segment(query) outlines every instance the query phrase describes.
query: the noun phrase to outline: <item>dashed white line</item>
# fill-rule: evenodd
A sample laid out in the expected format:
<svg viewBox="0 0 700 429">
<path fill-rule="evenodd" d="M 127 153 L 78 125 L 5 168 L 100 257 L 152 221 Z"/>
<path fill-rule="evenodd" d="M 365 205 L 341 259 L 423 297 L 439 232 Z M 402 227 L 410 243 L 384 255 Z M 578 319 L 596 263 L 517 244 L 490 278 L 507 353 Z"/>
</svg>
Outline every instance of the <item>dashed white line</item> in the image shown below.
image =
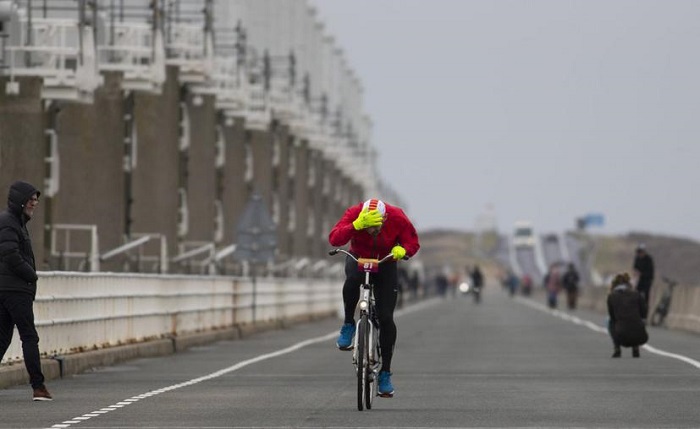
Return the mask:
<svg viewBox="0 0 700 429">
<path fill-rule="evenodd" d="M 107 407 L 102 408 L 61 423 L 50 426 L 50 429 L 63 429 L 87 419 L 105 414 L 127 406 L 137 402 L 140 400 L 184 387 L 190 386 L 205 381 L 213 379 L 238 370 L 250 365 L 256 363 L 296 351 L 304 347 L 333 339 L 338 335 L 337 330 L 331 333 L 309 339 L 280 350 L 255 357 L 201 377 L 134 396 L 123 400 Z M 437 298 L 433 300 L 427 300 L 419 304 L 399 310 L 395 314 L 396 317 L 413 312 L 434 304 L 439 301 Z"/>
<path fill-rule="evenodd" d="M 337 331 L 318 337 L 303 341 L 283 349 L 255 357 L 201 377 L 155 390 L 139 395 L 131 397 L 99 410 L 84 414 L 71 420 L 65 421 L 60 424 L 54 424 L 49 428 L 58 429 L 63 429 L 79 423 L 85 418 L 89 419 L 93 414 L 102 415 L 108 413 L 135 403 L 144 398 L 153 396 L 213 379 L 256 363 L 296 351 L 304 347 L 317 343 L 330 340 L 337 336 Z"/>
<path fill-rule="evenodd" d="M 596 332 L 609 335 L 608 330 L 605 328 L 587 320 L 581 319 L 573 315 L 557 310 L 553 310 L 541 304 L 528 299 L 518 297 L 517 301 L 530 307 L 555 316 L 563 320 L 571 322 L 578 325 L 586 327 Z M 647 344 L 641 347 L 649 352 L 666 357 L 679 360 L 700 369 L 700 362 L 689 357 L 679 354 L 667 352 Z"/>
</svg>

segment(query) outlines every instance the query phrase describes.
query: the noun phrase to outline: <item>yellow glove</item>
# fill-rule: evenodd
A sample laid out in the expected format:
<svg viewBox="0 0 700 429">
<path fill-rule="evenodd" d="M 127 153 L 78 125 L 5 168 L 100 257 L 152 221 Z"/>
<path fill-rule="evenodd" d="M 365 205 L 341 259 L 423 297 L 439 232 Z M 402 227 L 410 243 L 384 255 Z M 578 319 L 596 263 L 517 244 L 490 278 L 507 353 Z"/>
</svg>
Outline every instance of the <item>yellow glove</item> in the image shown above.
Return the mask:
<svg viewBox="0 0 700 429">
<path fill-rule="evenodd" d="M 356 220 L 352 223 L 355 230 L 360 230 L 368 228 L 377 226 L 381 226 L 383 222 L 383 218 L 378 210 L 370 210 L 366 209 L 361 211 Z"/>
<path fill-rule="evenodd" d="M 397 245 L 392 248 L 391 252 L 393 256 L 394 260 L 399 260 L 404 258 L 406 254 L 406 249 L 399 245 Z"/>
</svg>

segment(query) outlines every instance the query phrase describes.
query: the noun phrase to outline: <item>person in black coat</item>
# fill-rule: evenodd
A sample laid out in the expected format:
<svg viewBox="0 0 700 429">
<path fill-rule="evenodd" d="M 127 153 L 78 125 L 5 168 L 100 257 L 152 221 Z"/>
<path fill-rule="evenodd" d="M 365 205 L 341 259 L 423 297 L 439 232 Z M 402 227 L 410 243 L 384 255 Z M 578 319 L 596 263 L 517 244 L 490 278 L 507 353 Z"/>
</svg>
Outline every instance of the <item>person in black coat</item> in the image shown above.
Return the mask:
<svg viewBox="0 0 700 429">
<path fill-rule="evenodd" d="M 636 250 L 636 254 L 633 263 L 633 267 L 637 280 L 636 290 L 641 294 L 645 301 L 648 309 L 650 292 L 654 278 L 654 264 L 653 259 L 647 251 L 645 244 L 639 244 Z M 645 312 L 644 318 L 646 318 L 646 314 Z"/>
<path fill-rule="evenodd" d="M 563 276 L 562 281 L 563 286 L 566 292 L 567 298 L 567 304 L 569 309 L 575 309 L 577 301 L 580 277 L 573 263 L 569 263 L 567 270 Z"/>
<path fill-rule="evenodd" d="M 38 344 L 39 338 L 34 321 L 33 302 L 36 296 L 38 276 L 36 272 L 34 256 L 28 231 L 26 225 L 34 213 L 39 201 L 40 192 L 28 182 L 18 181 L 11 185 L 8 198 L 8 208 L 0 214 L 0 361 L 11 343 L 14 328 L 16 325 L 21 340 L 25 366 L 29 374 L 30 382 L 33 389 L 33 401 L 49 401 L 53 399 L 44 385 L 44 376 L 41 369 L 40 354 Z"/>
<path fill-rule="evenodd" d="M 644 318 L 647 310 L 646 302 L 642 296 L 631 286 L 630 277 L 626 272 L 615 276 L 612 282 L 610 292 L 607 299 L 607 304 L 609 316 L 609 324 L 608 329 L 614 344 L 614 351 L 613 358 L 619 358 L 621 354 L 621 347 L 631 347 L 633 357 L 639 358 L 639 347 L 648 341 L 648 335 L 646 330 Z"/>
</svg>

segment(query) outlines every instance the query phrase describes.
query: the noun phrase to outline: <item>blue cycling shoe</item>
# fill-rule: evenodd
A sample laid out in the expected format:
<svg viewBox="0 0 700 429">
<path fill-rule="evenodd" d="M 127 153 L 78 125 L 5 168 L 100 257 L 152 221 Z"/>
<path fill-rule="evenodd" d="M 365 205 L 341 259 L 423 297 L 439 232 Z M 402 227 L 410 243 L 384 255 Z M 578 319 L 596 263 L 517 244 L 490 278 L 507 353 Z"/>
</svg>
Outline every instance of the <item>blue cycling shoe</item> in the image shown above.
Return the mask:
<svg viewBox="0 0 700 429">
<path fill-rule="evenodd" d="M 355 332 L 356 328 L 353 323 L 345 323 L 340 330 L 340 334 L 337 341 L 337 347 L 341 350 L 351 350 L 354 348 L 353 343 L 353 339 Z"/>
<path fill-rule="evenodd" d="M 378 378 L 378 395 L 382 397 L 389 398 L 393 397 L 394 393 L 394 388 L 391 382 L 391 373 L 387 371 L 380 371 Z"/>
</svg>

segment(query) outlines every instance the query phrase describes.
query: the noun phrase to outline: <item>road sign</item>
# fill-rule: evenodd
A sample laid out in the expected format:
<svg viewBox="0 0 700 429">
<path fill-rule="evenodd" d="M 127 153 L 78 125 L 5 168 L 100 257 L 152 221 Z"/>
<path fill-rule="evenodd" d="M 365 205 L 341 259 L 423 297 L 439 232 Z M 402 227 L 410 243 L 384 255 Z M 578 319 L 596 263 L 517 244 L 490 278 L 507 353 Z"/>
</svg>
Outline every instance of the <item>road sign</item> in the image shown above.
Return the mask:
<svg viewBox="0 0 700 429">
<path fill-rule="evenodd" d="M 600 227 L 604 226 L 605 222 L 604 215 L 599 213 L 590 213 L 586 215 L 585 214 L 584 221 L 587 227 L 590 226 L 600 226 Z"/>
<path fill-rule="evenodd" d="M 252 263 L 261 263 L 273 260 L 277 246 L 276 226 L 272 218 L 262 197 L 258 194 L 254 193 L 245 208 L 237 227 L 237 246 L 234 255 L 235 259 Z"/>
</svg>

